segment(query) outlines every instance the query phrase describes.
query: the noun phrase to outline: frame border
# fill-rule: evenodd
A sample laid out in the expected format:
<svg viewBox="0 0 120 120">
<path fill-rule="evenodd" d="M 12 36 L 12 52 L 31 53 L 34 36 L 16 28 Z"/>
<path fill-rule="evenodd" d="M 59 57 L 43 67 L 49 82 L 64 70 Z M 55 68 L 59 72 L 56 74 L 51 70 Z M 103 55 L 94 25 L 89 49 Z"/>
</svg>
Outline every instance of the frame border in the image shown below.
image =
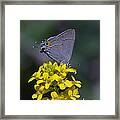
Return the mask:
<svg viewBox="0 0 120 120">
<path fill-rule="evenodd" d="M 1 36 L 0 47 L 1 48 L 0 55 L 1 60 L 0 63 L 0 88 L 1 86 L 0 93 L 0 119 L 119 119 L 120 115 L 120 109 L 119 100 L 120 102 L 119 93 L 119 87 L 120 81 L 119 83 L 120 78 L 119 73 L 119 61 L 120 57 L 119 53 L 120 49 L 119 46 L 120 42 L 120 35 L 119 37 L 120 31 L 119 32 L 120 24 L 120 1 L 118 0 L 91 0 L 78 0 L 76 1 L 72 0 L 68 0 L 62 1 L 64 0 L 59 1 L 55 0 L 49 1 L 50 0 L 45 1 L 47 0 L 43 1 L 2 1 L 0 4 L 1 14 L 1 18 L 0 20 L 1 24 L 0 31 L 1 29 L 0 38 Z M 5 115 L 5 77 L 5 5 L 115 5 L 115 115 Z"/>
</svg>

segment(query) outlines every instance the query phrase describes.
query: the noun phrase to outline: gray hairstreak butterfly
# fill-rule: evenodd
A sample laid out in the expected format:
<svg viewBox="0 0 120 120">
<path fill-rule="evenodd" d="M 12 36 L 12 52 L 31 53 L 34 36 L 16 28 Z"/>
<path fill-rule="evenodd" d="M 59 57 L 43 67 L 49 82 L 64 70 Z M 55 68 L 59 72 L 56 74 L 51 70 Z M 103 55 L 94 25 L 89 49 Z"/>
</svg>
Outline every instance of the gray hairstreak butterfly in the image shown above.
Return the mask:
<svg viewBox="0 0 120 120">
<path fill-rule="evenodd" d="M 69 64 L 69 62 L 71 58 L 74 44 L 75 40 L 75 30 L 73 29 L 68 29 L 61 33 L 56 36 L 51 37 L 44 41 L 44 42 L 42 41 L 40 45 L 40 52 L 43 53 L 44 53 L 53 60 L 59 63 L 62 63 Z"/>
</svg>

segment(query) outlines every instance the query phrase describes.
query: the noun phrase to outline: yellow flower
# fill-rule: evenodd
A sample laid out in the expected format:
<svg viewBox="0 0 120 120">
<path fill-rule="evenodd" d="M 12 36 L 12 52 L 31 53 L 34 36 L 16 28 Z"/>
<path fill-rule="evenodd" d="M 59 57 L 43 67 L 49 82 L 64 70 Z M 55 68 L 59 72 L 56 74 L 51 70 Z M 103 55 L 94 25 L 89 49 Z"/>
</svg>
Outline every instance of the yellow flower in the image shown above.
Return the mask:
<svg viewBox="0 0 120 120">
<path fill-rule="evenodd" d="M 55 66 L 55 71 L 56 69 L 59 73 L 61 71 L 60 66 Z"/>
<path fill-rule="evenodd" d="M 53 67 L 54 67 L 58 66 L 57 62 L 54 62 Z"/>
<path fill-rule="evenodd" d="M 40 86 L 39 90 L 42 91 L 44 90 L 45 86 Z"/>
<path fill-rule="evenodd" d="M 61 90 L 63 90 L 67 87 L 72 87 L 73 85 L 72 81 L 66 80 L 65 80 L 59 84 L 57 85 L 59 86 Z"/>
<path fill-rule="evenodd" d="M 41 100 L 43 95 L 44 94 L 39 94 L 37 100 Z"/>
<path fill-rule="evenodd" d="M 48 79 L 49 74 L 45 72 L 43 74 L 43 79 L 46 80 Z"/>
<path fill-rule="evenodd" d="M 76 70 L 72 68 L 68 68 L 67 67 L 66 72 L 72 72 L 76 74 Z"/>
<path fill-rule="evenodd" d="M 43 83 L 45 81 L 41 80 L 39 80 L 38 79 L 37 84 Z"/>
<path fill-rule="evenodd" d="M 65 82 L 64 82 L 67 87 L 72 87 L 73 83 L 71 82 L 73 81 L 65 80 Z"/>
<path fill-rule="evenodd" d="M 63 90 L 67 87 L 66 86 L 64 83 L 61 83 L 58 85 L 62 91 Z"/>
<path fill-rule="evenodd" d="M 73 80 L 73 82 L 77 87 L 81 88 L 81 82 L 80 81 L 76 81 L 74 77 L 75 76 L 71 76 Z"/>
<path fill-rule="evenodd" d="M 32 100 L 33 99 L 37 98 L 37 94 L 33 94 L 32 96 Z"/>
<path fill-rule="evenodd" d="M 43 66 L 40 66 L 38 72 L 40 73 L 43 68 Z"/>
<path fill-rule="evenodd" d="M 34 80 L 36 78 L 33 77 L 29 79 L 28 82 L 28 83 Z"/>
<path fill-rule="evenodd" d="M 73 100 L 77 100 L 75 99 L 80 97 L 78 90 L 79 89 L 74 89 L 73 91 L 71 90 L 68 91 L 68 96 Z"/>
<path fill-rule="evenodd" d="M 65 70 L 66 68 L 66 64 L 63 64 L 62 62 L 61 66 L 61 70 Z"/>
<path fill-rule="evenodd" d="M 65 73 L 61 73 L 61 75 L 64 79 L 66 77 L 67 73 L 63 72 Z"/>
<path fill-rule="evenodd" d="M 45 69 L 47 67 L 47 63 L 44 63 L 43 66 Z"/>
<path fill-rule="evenodd" d="M 48 63 L 45 63 L 39 67 L 38 71 L 34 73 L 28 81 L 28 83 L 34 80 L 36 80 L 36 83 L 34 84 L 34 88 L 36 91 L 36 93 L 32 95 L 32 99 L 43 100 L 51 100 L 49 99 L 56 100 L 75 100 L 80 97 L 80 96 L 78 92 L 78 88 L 82 87 L 81 86 L 81 82 L 76 80 L 75 80 L 74 76 L 71 75 L 72 79 L 70 81 L 68 78 L 69 74 L 68 76 L 68 73 L 72 74 L 70 73 L 74 74 L 72 75 L 76 74 L 76 70 L 70 66 L 67 65 L 63 63 L 57 64 L 59 63 L 55 62 L 53 63 L 49 61 Z"/>
<path fill-rule="evenodd" d="M 54 91 L 55 92 L 51 92 L 51 96 L 53 100 L 58 98 L 58 94 Z"/>
<path fill-rule="evenodd" d="M 50 83 L 46 83 L 45 85 L 45 89 L 48 89 L 50 87 Z"/>
<path fill-rule="evenodd" d="M 40 86 L 36 84 L 34 86 L 35 91 L 36 90 L 38 90 L 36 89 Z"/>
<path fill-rule="evenodd" d="M 68 93 L 69 96 L 73 95 L 72 94 L 72 90 L 69 90 Z"/>
<path fill-rule="evenodd" d="M 55 81 L 60 81 L 62 79 L 59 75 L 55 74 L 49 77 L 51 78 L 47 79 L 52 82 L 52 81 L 57 80 Z"/>
<path fill-rule="evenodd" d="M 48 65 L 51 66 L 52 66 L 52 62 L 49 61 Z"/>
<path fill-rule="evenodd" d="M 41 73 L 40 72 L 36 72 L 31 76 L 37 79 L 41 79 Z"/>
<path fill-rule="evenodd" d="M 60 65 L 55 67 L 55 68 L 57 71 L 62 73 L 62 71 L 63 73 L 65 69 L 66 71 L 66 64 L 61 63 Z"/>
</svg>

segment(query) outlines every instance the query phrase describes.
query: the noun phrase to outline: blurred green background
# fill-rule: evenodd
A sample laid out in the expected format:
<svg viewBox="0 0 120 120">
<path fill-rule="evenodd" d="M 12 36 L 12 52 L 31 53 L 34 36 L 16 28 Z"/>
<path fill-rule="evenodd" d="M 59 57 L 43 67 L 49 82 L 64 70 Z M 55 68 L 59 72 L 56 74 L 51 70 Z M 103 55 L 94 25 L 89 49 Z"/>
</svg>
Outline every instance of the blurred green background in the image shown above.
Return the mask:
<svg viewBox="0 0 120 120">
<path fill-rule="evenodd" d="M 73 52 L 70 62 L 73 66 L 73 67 L 77 69 L 77 78 L 81 80 L 82 84 L 82 88 L 80 90 L 81 98 L 79 99 L 92 100 L 99 100 L 100 98 L 100 21 L 98 20 L 21 20 L 20 23 L 20 99 L 23 100 L 32 100 L 31 96 L 34 92 L 35 93 L 33 86 L 34 81 L 28 84 L 27 82 L 32 74 L 39 69 L 39 65 L 51 59 L 47 57 L 48 56 L 39 53 L 39 48 L 33 48 L 33 46 L 39 46 L 42 40 L 48 39 L 50 37 L 57 35 L 62 32 L 68 29 L 75 29 L 76 35 L 75 33 L 76 37 Z"/>
</svg>

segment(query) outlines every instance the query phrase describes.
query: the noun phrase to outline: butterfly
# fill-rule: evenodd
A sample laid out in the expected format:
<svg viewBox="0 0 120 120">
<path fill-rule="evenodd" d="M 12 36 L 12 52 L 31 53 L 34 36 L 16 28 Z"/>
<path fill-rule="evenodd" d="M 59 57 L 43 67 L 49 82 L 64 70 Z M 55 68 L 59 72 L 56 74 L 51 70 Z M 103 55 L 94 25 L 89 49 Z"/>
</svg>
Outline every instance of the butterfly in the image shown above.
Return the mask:
<svg viewBox="0 0 120 120">
<path fill-rule="evenodd" d="M 73 29 L 68 29 L 63 32 L 55 36 L 49 38 L 45 41 L 43 43 L 43 40 L 40 44 L 40 52 L 45 54 L 53 60 L 59 63 L 62 63 L 69 64 L 69 62 L 71 58 L 74 45 L 75 39 L 75 30 Z"/>
</svg>

